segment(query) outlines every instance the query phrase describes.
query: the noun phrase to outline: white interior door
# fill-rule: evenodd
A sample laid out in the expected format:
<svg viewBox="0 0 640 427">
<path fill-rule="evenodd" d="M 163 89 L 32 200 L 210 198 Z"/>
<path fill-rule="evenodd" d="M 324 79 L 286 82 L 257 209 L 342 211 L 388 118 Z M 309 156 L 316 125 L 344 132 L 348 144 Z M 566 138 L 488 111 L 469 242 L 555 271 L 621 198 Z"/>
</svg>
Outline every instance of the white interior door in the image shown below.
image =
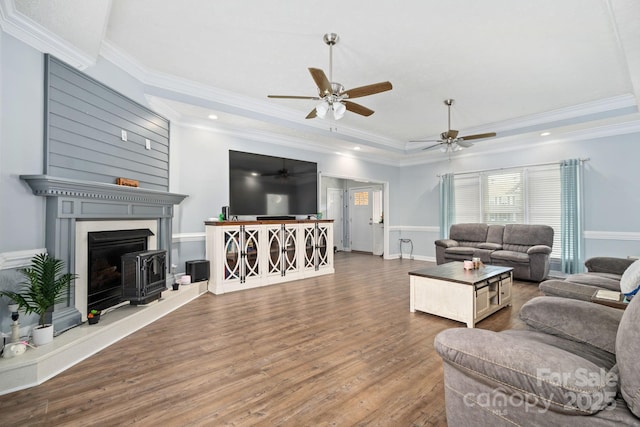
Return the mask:
<svg viewBox="0 0 640 427">
<path fill-rule="evenodd" d="M 337 250 L 343 250 L 344 248 L 343 240 L 344 236 L 343 225 L 344 220 L 343 215 L 344 197 L 342 189 L 334 188 L 327 188 L 327 219 L 334 219 L 333 230 L 333 238 L 334 246 L 336 246 Z"/>
<path fill-rule="evenodd" d="M 373 204 L 372 196 L 373 190 L 370 186 L 361 188 L 351 188 L 349 191 L 349 213 L 350 235 L 351 240 L 350 245 L 351 250 L 367 252 L 373 252 L 373 230 L 372 226 Z"/>
</svg>

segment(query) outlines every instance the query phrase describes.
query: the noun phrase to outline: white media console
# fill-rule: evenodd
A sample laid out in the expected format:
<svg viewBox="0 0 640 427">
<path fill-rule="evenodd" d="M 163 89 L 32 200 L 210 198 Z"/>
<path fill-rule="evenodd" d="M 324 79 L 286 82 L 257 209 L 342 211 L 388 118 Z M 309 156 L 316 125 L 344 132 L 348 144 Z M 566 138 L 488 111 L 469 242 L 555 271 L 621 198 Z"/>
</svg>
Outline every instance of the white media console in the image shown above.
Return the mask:
<svg viewBox="0 0 640 427">
<path fill-rule="evenodd" d="M 315 276 L 334 273 L 333 258 L 333 220 L 263 220 L 261 221 L 206 221 L 206 257 L 210 264 L 209 291 L 216 294 L 242 290 Z"/>
</svg>

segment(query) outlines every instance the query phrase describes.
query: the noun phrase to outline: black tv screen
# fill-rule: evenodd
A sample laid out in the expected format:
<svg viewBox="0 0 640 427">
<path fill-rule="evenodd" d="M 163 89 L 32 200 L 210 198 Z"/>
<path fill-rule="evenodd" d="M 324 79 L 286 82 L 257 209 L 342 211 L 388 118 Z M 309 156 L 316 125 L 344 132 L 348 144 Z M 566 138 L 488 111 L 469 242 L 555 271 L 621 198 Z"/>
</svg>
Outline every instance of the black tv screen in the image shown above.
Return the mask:
<svg viewBox="0 0 640 427">
<path fill-rule="evenodd" d="M 253 216 L 287 216 L 316 214 L 318 190 L 317 163 L 230 150 L 229 155 L 229 179 L 230 215 Z"/>
</svg>

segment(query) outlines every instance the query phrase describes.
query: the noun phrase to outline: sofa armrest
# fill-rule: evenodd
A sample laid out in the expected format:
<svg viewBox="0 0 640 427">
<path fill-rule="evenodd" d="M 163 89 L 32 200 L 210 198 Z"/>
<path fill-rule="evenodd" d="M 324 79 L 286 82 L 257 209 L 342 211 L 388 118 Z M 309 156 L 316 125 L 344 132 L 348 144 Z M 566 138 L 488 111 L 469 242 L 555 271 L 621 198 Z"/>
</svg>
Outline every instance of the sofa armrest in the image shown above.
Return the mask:
<svg viewBox="0 0 640 427">
<path fill-rule="evenodd" d="M 614 354 L 617 330 L 624 311 L 622 310 L 590 302 L 551 296 L 535 297 L 523 305 L 518 316 L 529 326 L 534 329 L 551 335 L 555 335 L 569 340 L 587 344 Z"/>
<path fill-rule="evenodd" d="M 617 274 L 622 275 L 624 272 L 635 260 L 626 258 L 610 257 L 593 257 L 584 262 L 588 272 L 593 272 Z"/>
<path fill-rule="evenodd" d="M 618 384 L 614 377 L 595 385 L 584 378 L 603 378 L 601 367 L 578 355 L 534 339 L 486 330 L 454 328 L 443 331 L 436 336 L 434 344 L 436 350 L 444 361 L 470 376 L 479 378 L 515 399 L 547 409 L 551 407 L 554 411 L 581 415 L 590 414 L 600 411 L 615 399 Z M 539 334 L 531 330 L 533 336 Z M 464 398 L 473 399 L 473 395 Z"/>
<path fill-rule="evenodd" d="M 552 251 L 551 247 L 544 245 L 535 245 L 533 246 L 532 246 L 527 250 L 527 254 L 531 255 L 532 254 L 542 254 L 549 255 Z"/>
<path fill-rule="evenodd" d="M 460 246 L 456 240 L 448 239 L 441 239 L 435 241 L 435 245 L 438 246 L 445 248 Z"/>
</svg>

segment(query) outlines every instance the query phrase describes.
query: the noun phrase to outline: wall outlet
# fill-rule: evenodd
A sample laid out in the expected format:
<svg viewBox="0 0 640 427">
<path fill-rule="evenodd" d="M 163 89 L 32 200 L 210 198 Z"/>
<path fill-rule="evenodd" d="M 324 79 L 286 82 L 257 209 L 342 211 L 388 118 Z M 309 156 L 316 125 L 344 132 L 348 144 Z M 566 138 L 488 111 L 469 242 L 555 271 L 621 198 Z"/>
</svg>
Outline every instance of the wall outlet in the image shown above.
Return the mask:
<svg viewBox="0 0 640 427">
<path fill-rule="evenodd" d="M 127 141 L 127 131 L 125 130 L 121 130 L 121 137 L 122 141 Z"/>
</svg>

